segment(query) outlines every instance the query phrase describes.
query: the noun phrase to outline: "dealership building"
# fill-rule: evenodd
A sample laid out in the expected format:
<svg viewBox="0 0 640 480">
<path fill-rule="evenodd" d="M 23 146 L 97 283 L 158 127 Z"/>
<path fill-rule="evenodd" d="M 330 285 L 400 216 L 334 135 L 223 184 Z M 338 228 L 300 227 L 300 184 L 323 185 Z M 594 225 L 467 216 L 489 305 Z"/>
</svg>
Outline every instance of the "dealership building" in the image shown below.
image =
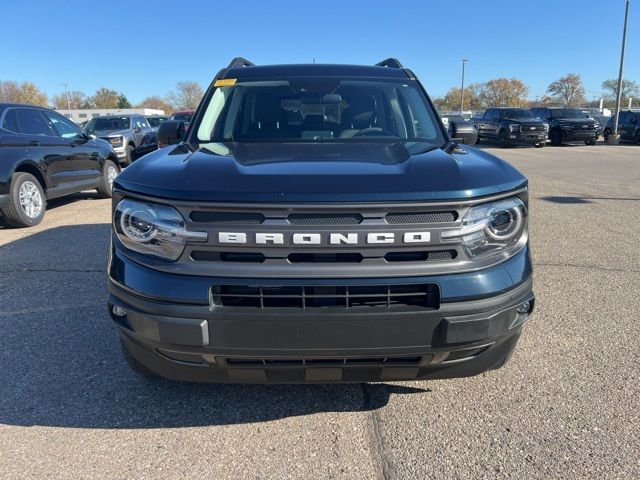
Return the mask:
<svg viewBox="0 0 640 480">
<path fill-rule="evenodd" d="M 152 115 L 164 115 L 164 110 L 145 108 L 132 108 L 128 109 L 74 109 L 70 110 L 66 109 L 55 110 L 59 113 L 69 118 L 76 123 L 81 123 L 100 116 L 108 116 L 127 115 L 134 114 L 147 116 Z"/>
</svg>

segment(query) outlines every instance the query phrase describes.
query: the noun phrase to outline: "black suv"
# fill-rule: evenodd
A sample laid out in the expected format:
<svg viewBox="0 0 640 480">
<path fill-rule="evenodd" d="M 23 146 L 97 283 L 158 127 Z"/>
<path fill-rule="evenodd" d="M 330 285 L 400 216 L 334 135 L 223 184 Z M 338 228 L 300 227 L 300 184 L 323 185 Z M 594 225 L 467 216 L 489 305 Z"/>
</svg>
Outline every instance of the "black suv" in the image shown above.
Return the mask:
<svg viewBox="0 0 640 480">
<path fill-rule="evenodd" d="M 568 141 L 583 141 L 587 145 L 594 145 L 599 135 L 594 120 L 585 116 L 583 112 L 575 108 L 553 107 L 539 107 L 530 109 L 536 117 L 549 123 L 549 138 L 552 145 L 557 146 Z"/>
<path fill-rule="evenodd" d="M 108 309 L 120 335 L 126 360 L 135 372 L 178 380 L 218 382 L 351 382 L 469 376 L 506 364 L 534 307 L 532 269 L 527 230 L 528 181 L 517 169 L 486 152 L 452 142 L 421 84 L 411 71 L 392 58 L 375 66 L 319 65 L 257 66 L 238 58 L 217 74 L 202 100 L 185 137 L 183 121 L 167 121 L 158 128 L 159 143 L 171 145 L 148 155 L 125 170 L 114 182 L 112 245 L 110 255 Z"/>
<path fill-rule="evenodd" d="M 511 145 L 533 145 L 538 148 L 543 148 L 546 144 L 548 125 L 544 122 L 537 119 L 527 109 L 503 107 L 504 108 L 490 108 L 486 110 L 482 118 L 473 118 L 477 129 L 478 141 L 493 141 L 504 147 Z"/>
<path fill-rule="evenodd" d="M 47 200 L 89 189 L 97 189 L 100 195 L 107 197 L 111 196 L 113 182 L 119 171 L 117 156 L 109 143 L 88 135 L 79 127 L 63 116 L 49 109 L 19 104 L 0 104 L 0 210 L 4 219 L 10 226 L 23 227 L 36 225 L 44 218 Z"/>
<path fill-rule="evenodd" d="M 619 115 L 618 132 L 621 141 L 629 142 L 633 142 L 640 145 L 640 110 L 622 110 Z M 612 134 L 613 130 L 615 117 L 611 116 L 608 120 L 603 132 L 604 138 L 606 142 L 608 136 Z"/>
</svg>

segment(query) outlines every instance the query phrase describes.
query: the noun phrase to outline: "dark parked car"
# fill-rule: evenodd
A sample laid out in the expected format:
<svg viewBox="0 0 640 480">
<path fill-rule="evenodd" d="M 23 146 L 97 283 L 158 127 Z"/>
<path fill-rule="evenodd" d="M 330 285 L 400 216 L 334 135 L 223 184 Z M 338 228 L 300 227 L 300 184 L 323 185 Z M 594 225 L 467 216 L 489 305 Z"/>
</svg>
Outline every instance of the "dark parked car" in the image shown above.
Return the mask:
<svg viewBox="0 0 640 480">
<path fill-rule="evenodd" d="M 473 118 L 472 120 L 476 122 L 476 126 L 478 133 L 478 142 L 483 141 L 493 141 L 504 147 L 511 145 L 533 145 L 538 148 L 543 148 L 546 144 L 548 126 L 545 122 L 538 119 L 527 110 L 522 108 L 501 107 L 499 108 L 490 108 L 485 111 L 481 119 Z"/>
<path fill-rule="evenodd" d="M 620 140 L 624 142 L 633 142 L 640 145 L 640 110 L 621 110 L 620 113 L 618 127 L 618 133 L 620 136 Z M 606 141 L 608 136 L 613 132 L 614 122 L 614 117 L 612 116 L 608 121 L 604 129 L 603 135 Z"/>
<path fill-rule="evenodd" d="M 130 114 L 132 115 L 103 116 L 94 118 L 90 120 L 85 129 L 89 134 L 93 134 L 109 142 L 113 147 L 121 163 L 125 165 L 130 165 L 136 158 L 158 148 L 156 131 L 149 124 L 146 118 L 142 115 Z"/>
<path fill-rule="evenodd" d="M 175 112 L 170 118 L 170 120 L 180 121 L 184 122 L 186 128 L 187 127 L 188 127 L 190 123 L 195 112 L 194 110 L 186 110 L 188 111 L 183 111 Z"/>
<path fill-rule="evenodd" d="M 121 339 L 125 358 L 135 372 L 178 380 L 217 382 L 351 382 L 446 378 L 474 375 L 506 364 L 534 307 L 532 268 L 527 229 L 528 181 L 517 169 L 487 152 L 459 145 L 450 139 L 427 94 L 411 70 L 392 58 L 373 66 L 331 65 L 293 65 L 257 66 L 237 58 L 218 73 L 203 98 L 184 139 L 184 122 L 168 121 L 159 126 L 159 141 L 174 145 L 149 154 L 125 170 L 115 181 L 108 307 Z"/>
<path fill-rule="evenodd" d="M 150 116 L 146 116 L 146 118 L 150 126 L 153 130 L 157 132 L 158 129 L 161 124 L 165 121 L 169 119 L 169 116 L 161 115 L 148 115 Z"/>
<path fill-rule="evenodd" d="M 531 109 L 532 114 L 540 119 L 549 123 L 549 137 L 551 144 L 557 146 L 569 141 L 583 141 L 586 145 L 591 145 L 595 144 L 598 137 L 598 133 L 593 119 L 586 117 L 580 110 L 575 108 L 555 107 L 538 107 Z"/>
<path fill-rule="evenodd" d="M 70 120 L 52 110 L 20 104 L 0 104 L 0 210 L 4 219 L 10 226 L 21 227 L 32 226 L 40 223 L 45 213 L 47 200 L 89 189 L 97 189 L 102 196 L 111 197 L 113 180 L 119 172 L 117 156 L 109 143 L 88 135 Z"/>
<path fill-rule="evenodd" d="M 450 137 L 459 139 L 465 144 L 473 145 L 477 143 L 477 130 L 474 124 L 469 121 L 465 120 L 463 116 L 451 114 L 442 114 L 441 118 L 446 127 Z"/>
</svg>

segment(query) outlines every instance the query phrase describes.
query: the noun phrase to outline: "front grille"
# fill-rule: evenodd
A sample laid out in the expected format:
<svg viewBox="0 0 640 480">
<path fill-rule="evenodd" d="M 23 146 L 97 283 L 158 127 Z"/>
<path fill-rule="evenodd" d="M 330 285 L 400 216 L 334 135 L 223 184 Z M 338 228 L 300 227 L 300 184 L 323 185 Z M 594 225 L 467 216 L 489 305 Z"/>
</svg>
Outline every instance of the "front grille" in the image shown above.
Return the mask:
<svg viewBox="0 0 640 480">
<path fill-rule="evenodd" d="M 417 366 L 423 363 L 423 357 L 419 356 L 392 356 L 388 357 L 360 357 L 326 358 L 227 358 L 222 361 L 229 366 L 236 367 L 264 367 L 293 366 L 297 367 L 306 366 L 370 366 Z"/>
<path fill-rule="evenodd" d="M 376 308 L 415 307 L 429 309 L 439 309 L 440 292 L 437 284 L 399 284 L 397 285 L 356 285 L 334 286 L 309 285 L 275 286 L 232 285 L 214 285 L 211 289 L 211 303 L 213 308 L 222 307 L 258 308 L 262 309 L 277 308 L 295 308 L 299 309 L 330 308 L 350 309 L 355 308 Z"/>
<path fill-rule="evenodd" d="M 300 225 L 349 225 L 360 224 L 364 218 L 359 214 L 292 214 L 287 217 L 289 224 Z"/>
<path fill-rule="evenodd" d="M 232 225 L 249 224 L 262 224 L 265 219 L 264 215 L 258 212 L 249 212 L 245 213 L 241 212 L 221 212 L 199 211 L 193 211 L 190 216 L 191 220 L 195 222 L 218 224 L 228 224 Z"/>
<path fill-rule="evenodd" d="M 392 224 L 417 224 L 422 223 L 426 224 L 431 223 L 442 223 L 455 222 L 457 218 L 457 212 L 453 211 L 448 212 L 427 212 L 405 213 L 388 213 L 385 217 L 387 223 Z"/>
<path fill-rule="evenodd" d="M 521 127 L 521 131 L 526 133 L 527 132 L 533 132 L 544 131 L 544 125 L 540 124 L 522 124 Z"/>
</svg>

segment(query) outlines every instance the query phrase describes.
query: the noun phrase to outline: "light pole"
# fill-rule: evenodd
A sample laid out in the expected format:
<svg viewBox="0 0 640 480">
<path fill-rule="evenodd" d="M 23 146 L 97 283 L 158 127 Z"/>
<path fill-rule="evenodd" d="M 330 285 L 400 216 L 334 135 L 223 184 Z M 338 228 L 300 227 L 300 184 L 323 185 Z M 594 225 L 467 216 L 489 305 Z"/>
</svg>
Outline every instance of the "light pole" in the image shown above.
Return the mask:
<svg viewBox="0 0 640 480">
<path fill-rule="evenodd" d="M 626 0 L 625 14 L 622 43 L 619 73 L 616 96 L 615 114 L 612 138 L 611 143 L 615 144 L 619 142 L 618 129 L 619 117 L 621 98 L 622 89 L 623 71 L 625 54 L 627 26 L 630 0 Z"/>
<path fill-rule="evenodd" d="M 465 64 L 469 61 L 466 59 L 462 59 L 462 67 L 461 88 L 461 100 L 460 113 L 462 116 L 464 109 L 464 86 L 465 68 Z"/>
<path fill-rule="evenodd" d="M 68 86 L 71 84 L 69 83 L 61 83 L 65 88 L 67 103 L 69 117 L 71 120 L 71 114 L 70 101 L 69 97 Z"/>
</svg>

